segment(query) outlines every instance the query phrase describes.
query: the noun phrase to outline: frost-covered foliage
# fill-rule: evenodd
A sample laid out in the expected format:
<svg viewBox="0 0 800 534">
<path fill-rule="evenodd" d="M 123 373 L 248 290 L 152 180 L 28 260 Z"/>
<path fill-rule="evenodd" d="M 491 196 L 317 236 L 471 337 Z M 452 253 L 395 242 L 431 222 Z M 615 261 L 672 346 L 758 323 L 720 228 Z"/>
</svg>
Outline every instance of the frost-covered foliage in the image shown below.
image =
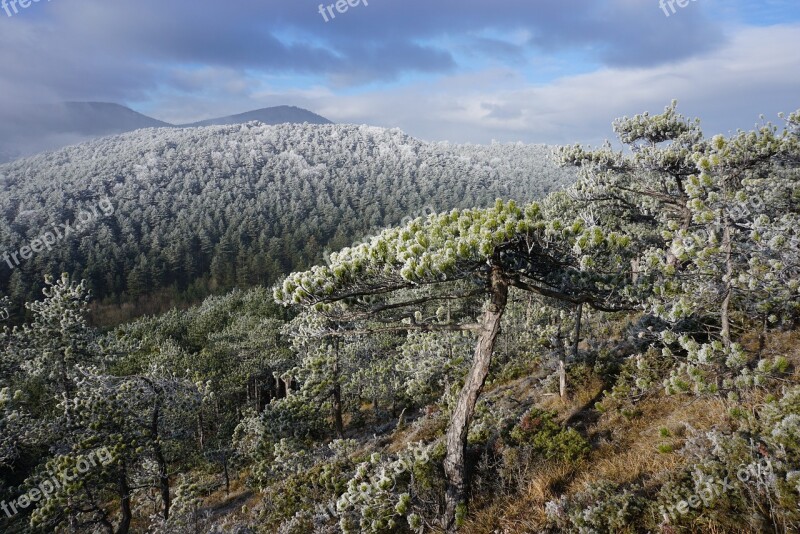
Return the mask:
<svg viewBox="0 0 800 534">
<path fill-rule="evenodd" d="M 471 338 L 463 333 L 439 333 L 435 334 L 410 332 L 401 348 L 401 353 L 397 366 L 404 379 L 404 386 L 407 394 L 418 401 L 432 400 L 443 391 L 449 391 L 451 385 L 461 380 L 467 370 L 467 364 L 474 349 Z"/>
<path fill-rule="evenodd" d="M 772 379 L 777 378 L 788 370 L 788 361 L 783 357 L 768 359 L 760 359 L 752 369 L 749 365 L 751 358 L 740 344 L 734 343 L 727 349 L 721 341 L 714 341 L 710 343 L 699 343 L 688 335 L 676 336 L 671 332 L 666 331 L 661 334 L 664 342 L 663 357 L 669 361 L 679 360 L 668 346 L 678 347 L 686 355 L 670 372 L 670 376 L 663 381 L 667 394 L 691 392 L 695 394 L 725 394 L 735 398 L 736 393 L 758 386 L 764 386 Z"/>
<path fill-rule="evenodd" d="M 583 491 L 570 498 L 564 497 L 556 501 L 548 501 L 545 508 L 550 524 L 560 530 L 582 534 L 593 534 L 601 532 L 624 532 L 626 527 L 630 528 L 643 507 L 644 500 L 617 484 L 605 481 L 601 481 L 590 485 Z"/>
<path fill-rule="evenodd" d="M 590 225 L 570 217 L 546 219 L 542 205 L 535 202 L 522 207 L 513 202 L 497 200 L 492 208 L 458 210 L 417 219 L 405 226 L 386 230 L 365 243 L 331 255 L 331 264 L 292 274 L 274 289 L 274 297 L 278 303 L 313 305 L 316 311 L 335 311 L 328 302 L 338 302 L 352 295 L 383 293 L 435 284 L 440 282 L 470 279 L 493 261 L 508 271 L 509 275 L 524 276 L 555 291 L 563 291 L 562 297 L 597 302 L 606 299 L 611 303 L 625 301 L 626 295 L 621 289 L 625 284 L 624 268 L 630 237 Z"/>
<path fill-rule="evenodd" d="M 321 260 L 323 249 L 337 250 L 362 237 L 422 211 L 485 206 L 500 197 L 531 201 L 572 182 L 572 176 L 549 163 L 547 147 L 535 145 L 458 145 L 422 143 L 397 130 L 345 125 L 266 125 L 253 122 L 244 125 L 183 129 L 148 129 L 96 141 L 0 166 L 4 192 L 0 197 L 0 247 L 13 252 L 52 227 L 75 219 L 79 211 L 107 197 L 114 206 L 113 215 L 96 220 L 90 233 L 72 234 L 47 253 L 36 255 L 12 271 L 3 263 L 0 272 L 0 293 L 10 295 L 18 306 L 23 299 L 34 297 L 43 274 L 59 274 L 65 265 L 75 278 L 84 278 L 98 298 L 122 294 L 132 297 L 175 285 L 182 291 L 203 292 L 273 281 L 283 273 Z"/>
<path fill-rule="evenodd" d="M 20 411 L 15 405 L 22 393 L 20 390 L 13 392 L 7 387 L 3 387 L 0 391 L 0 466 L 5 467 L 10 466 L 19 454 L 20 437 L 18 433 L 25 432 L 25 428 L 30 425 L 30 421 L 26 414 Z"/>
<path fill-rule="evenodd" d="M 657 265 L 667 275 L 655 290 L 660 302 L 653 309 L 673 322 L 702 311 L 720 317 L 722 338 L 726 345 L 730 344 L 730 321 L 735 310 L 773 324 L 790 321 L 797 315 L 800 283 L 797 245 L 800 241 L 800 198 L 797 193 L 800 176 L 796 167 L 800 161 L 800 141 L 788 132 L 767 125 L 753 132 L 742 132 L 730 137 L 716 136 L 709 145 L 695 150 L 693 157 L 698 169 L 686 180 L 687 208 L 691 219 L 683 224 L 672 222 L 663 234 L 669 248 L 659 261 L 651 255 L 646 262 L 651 266 Z M 675 258 L 684 265 L 679 270 L 669 257 Z"/>
<path fill-rule="evenodd" d="M 415 503 L 421 476 L 423 485 L 432 460 L 430 448 L 416 443 L 399 455 L 396 459 L 384 458 L 378 453 L 374 453 L 369 460 L 358 465 L 353 476 L 347 484 L 347 489 L 337 500 L 337 510 L 340 515 L 340 526 L 343 533 L 376 533 L 412 530 L 417 531 L 423 526 L 423 518 L 418 514 L 419 502 Z"/>
<path fill-rule="evenodd" d="M 102 334 L 89 326 L 86 318 L 88 293 L 83 283 L 75 283 L 66 274 L 58 280 L 47 279 L 43 300 L 27 304 L 32 316 L 28 322 L 3 332 L 2 360 L 10 371 L 0 379 L 0 426 L 4 432 L 0 447 L 4 468 L 0 485 L 3 499 L 39 491 L 44 480 L 58 480 L 60 484 L 50 483 L 46 498 L 31 512 L 18 518 L 35 529 L 55 531 L 70 524 L 110 525 L 106 504 L 115 501 L 122 509 L 122 527 L 132 518 L 131 495 L 146 489 L 158 489 L 162 498 L 159 506 L 165 515 L 169 508 L 169 472 L 174 462 L 193 450 L 193 442 L 184 438 L 191 433 L 192 417 L 202 401 L 203 393 L 197 384 L 156 364 L 141 363 L 144 371 L 140 374 L 114 375 L 108 369 L 135 345 L 113 335 Z"/>
<path fill-rule="evenodd" d="M 674 524 L 719 525 L 734 528 L 742 518 L 754 529 L 775 528 L 779 531 L 791 532 L 800 528 L 800 490 L 797 486 L 797 467 L 800 462 L 800 389 L 796 386 L 784 392 L 780 398 L 766 404 L 756 413 L 742 418 L 740 430 L 736 432 L 712 431 L 691 436 L 681 453 L 689 459 L 689 464 L 679 475 L 671 477 L 659 492 L 658 504 L 666 511 L 665 521 Z M 689 500 L 694 495 L 700 496 L 703 506 L 691 506 L 686 512 L 668 513 L 682 500 Z"/>
<path fill-rule="evenodd" d="M 636 228 L 640 237 L 634 242 L 641 253 L 641 274 L 653 275 L 652 311 L 672 323 L 692 317 L 711 322 L 728 350 L 731 342 L 731 324 L 736 312 L 754 315 L 771 324 L 790 321 L 798 314 L 798 229 L 800 225 L 800 202 L 798 194 L 800 143 L 791 126 L 781 130 L 768 124 L 754 131 L 704 139 L 698 120 L 691 121 L 677 113 L 675 101 L 661 115 L 644 114 L 618 120 L 614 125 L 621 142 L 630 147 L 632 154 L 613 151 L 609 145 L 592 152 L 579 146 L 562 148 L 557 153 L 562 164 L 580 167 L 580 179 L 572 192 L 580 202 L 610 224 Z"/>
</svg>

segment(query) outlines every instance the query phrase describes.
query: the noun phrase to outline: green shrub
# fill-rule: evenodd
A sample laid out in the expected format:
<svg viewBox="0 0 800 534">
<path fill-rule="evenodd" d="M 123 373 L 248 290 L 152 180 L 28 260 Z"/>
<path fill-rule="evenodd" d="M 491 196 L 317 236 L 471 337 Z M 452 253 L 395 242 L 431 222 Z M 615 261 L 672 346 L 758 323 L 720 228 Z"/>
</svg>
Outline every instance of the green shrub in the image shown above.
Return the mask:
<svg viewBox="0 0 800 534">
<path fill-rule="evenodd" d="M 566 461 L 575 461 L 585 456 L 591 450 L 588 442 L 574 429 L 564 427 L 554 421 L 554 414 L 534 408 L 529 411 L 511 431 L 510 436 L 514 443 L 522 447 L 529 447 L 535 453 L 547 459 L 557 458 Z"/>
</svg>

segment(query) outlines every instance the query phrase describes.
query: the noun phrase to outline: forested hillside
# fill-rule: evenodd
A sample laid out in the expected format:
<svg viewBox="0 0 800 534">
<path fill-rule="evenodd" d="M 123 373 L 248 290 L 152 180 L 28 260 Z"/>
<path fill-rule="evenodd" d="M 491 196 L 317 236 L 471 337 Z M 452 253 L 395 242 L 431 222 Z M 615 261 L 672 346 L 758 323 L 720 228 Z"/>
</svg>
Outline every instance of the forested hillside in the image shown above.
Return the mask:
<svg viewBox="0 0 800 534">
<path fill-rule="evenodd" d="M 0 288 L 18 306 L 39 296 L 42 277 L 67 272 L 75 279 L 84 279 L 96 298 L 121 303 L 161 289 L 168 289 L 172 299 L 194 299 L 231 288 L 273 283 L 278 276 L 322 260 L 323 249 L 335 250 L 405 218 L 455 208 L 490 205 L 498 196 L 528 202 L 574 181 L 574 173 L 557 168 L 548 158 L 549 150 L 546 146 L 518 145 L 477 146 L 421 143 L 397 130 L 341 125 L 267 125 L 252 122 L 244 125 L 185 129 L 149 129 L 108 138 L 0 166 L 0 246 L 8 254 L 15 253 L 55 226 L 76 222 L 87 213 L 85 229 L 71 232 L 44 251 L 0 262 Z"/>
<path fill-rule="evenodd" d="M 335 205 L 362 223 L 340 229 L 343 235 L 408 215 L 430 195 L 478 205 L 415 217 L 282 278 L 275 284 L 209 298 L 197 307 L 144 318 L 106 332 L 88 326 L 88 287 L 68 274 L 46 280 L 44 295 L 28 304 L 30 316 L 22 326 L 3 328 L 0 340 L 0 527 L 3 532 L 215 533 L 652 533 L 788 533 L 800 530 L 800 110 L 777 126 L 707 138 L 696 121 L 681 116 L 673 104 L 657 115 L 644 114 L 617 120 L 613 130 L 626 149 L 561 147 L 554 159 L 578 175 L 577 182 L 538 201 L 496 200 L 487 206 L 473 175 L 494 176 L 487 188 L 500 188 L 513 157 L 532 153 L 530 146 L 452 147 L 415 144 L 397 132 L 351 127 L 193 130 L 181 136 L 260 131 L 281 154 L 275 168 L 302 168 L 276 198 L 292 209 L 306 209 L 299 193 L 324 199 L 332 214 L 305 212 L 307 218 L 338 222 Z M 416 168 L 408 177 L 424 194 L 398 178 L 382 205 L 354 204 L 374 183 L 357 157 L 351 175 L 365 177 L 358 187 L 343 182 L 346 171 L 307 165 L 327 158 L 313 139 L 325 133 L 347 139 L 375 136 L 380 142 L 355 146 L 353 153 L 388 151 L 376 159 L 395 171 Z M 176 188 L 157 161 L 170 161 L 173 169 L 192 168 L 176 147 L 164 148 L 155 129 L 152 151 L 170 154 L 156 161 L 127 155 L 142 177 L 108 184 L 108 194 L 133 182 L 141 200 L 153 182 Z M 223 184 L 229 175 L 247 194 L 261 198 L 223 154 L 210 152 Z M 141 228 L 172 208 L 164 195 L 162 203 L 140 210 Z M 278 139 L 308 135 L 302 158 Z M 289 240 L 283 246 L 307 250 L 290 261 L 298 264 L 319 254 Z M 283 222 L 261 220 L 275 231 L 301 231 Z M 104 159 L 74 164 L 97 175 Z M 112 139 L 80 150 L 117 147 L 125 139 Z M 207 200 L 234 202 L 229 187 Z M 535 195 L 515 181 L 509 196 Z M 232 154 L 259 154 L 241 143 L 230 147 Z M 163 239 L 168 252 L 182 245 L 154 232 L 151 239 Z M 235 219 L 235 204 L 210 210 Z M 215 190 L 184 176 L 183 187 Z M 189 203 L 190 194 L 175 191 L 175 203 Z M 430 173 L 435 153 L 445 167 Z M 189 205 L 193 217 L 204 220 L 201 207 Z"/>
</svg>

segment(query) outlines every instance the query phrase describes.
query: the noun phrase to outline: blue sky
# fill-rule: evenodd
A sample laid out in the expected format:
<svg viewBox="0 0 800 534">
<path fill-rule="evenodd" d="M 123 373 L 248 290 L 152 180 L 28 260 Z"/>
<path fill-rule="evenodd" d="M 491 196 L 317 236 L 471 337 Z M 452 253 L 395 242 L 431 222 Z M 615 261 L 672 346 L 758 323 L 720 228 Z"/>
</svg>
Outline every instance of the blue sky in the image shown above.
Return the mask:
<svg viewBox="0 0 800 534">
<path fill-rule="evenodd" d="M 165 121 L 185 122 L 279 104 L 300 105 L 336 121 L 398 127 L 421 139 L 484 143 L 494 140 L 554 143 L 598 142 L 611 134 L 610 123 L 614 117 L 660 109 L 676 97 L 684 114 L 701 117 L 707 134 L 752 127 L 762 113 L 774 121 L 778 112 L 800 109 L 800 3 L 795 0 L 694 0 L 672 11 L 655 0 L 366 0 L 325 22 L 318 0 L 238 0 L 228 3 L 190 0 L 54 0 L 40 1 L 9 16 L 0 8 L 0 114 L 23 114 L 45 101 L 94 100 L 118 102 Z"/>
</svg>

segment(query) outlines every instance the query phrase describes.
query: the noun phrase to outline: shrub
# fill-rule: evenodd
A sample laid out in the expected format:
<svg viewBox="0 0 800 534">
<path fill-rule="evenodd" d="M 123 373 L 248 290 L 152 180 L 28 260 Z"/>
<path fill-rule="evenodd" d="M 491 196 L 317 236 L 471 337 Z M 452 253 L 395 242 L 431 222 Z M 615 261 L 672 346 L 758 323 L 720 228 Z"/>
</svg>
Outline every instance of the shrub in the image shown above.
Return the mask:
<svg viewBox="0 0 800 534">
<path fill-rule="evenodd" d="M 546 511 L 549 525 L 561 530 L 583 534 L 591 534 L 601 532 L 624 532 L 641 513 L 645 505 L 643 499 L 626 489 L 622 489 L 619 485 L 605 481 L 587 485 L 586 490 L 570 498 L 562 496 L 559 501 L 551 501 L 546 504 Z"/>
<path fill-rule="evenodd" d="M 358 465 L 344 492 L 339 498 L 336 505 L 339 516 L 339 525 L 343 533 L 381 533 L 406 531 L 421 523 L 420 510 L 414 503 L 417 485 L 414 480 L 417 475 L 424 479 L 428 474 L 428 467 L 432 460 L 430 448 L 423 445 L 414 445 L 393 460 L 385 458 L 378 453 L 373 453 L 369 460 Z"/>
<path fill-rule="evenodd" d="M 547 459 L 557 458 L 566 461 L 575 461 L 586 455 L 590 449 L 588 442 L 574 429 L 566 428 L 555 422 L 553 413 L 533 408 L 523 416 L 519 423 L 511 430 L 510 437 L 514 443 L 522 447 L 530 448 L 534 453 Z"/>
</svg>

